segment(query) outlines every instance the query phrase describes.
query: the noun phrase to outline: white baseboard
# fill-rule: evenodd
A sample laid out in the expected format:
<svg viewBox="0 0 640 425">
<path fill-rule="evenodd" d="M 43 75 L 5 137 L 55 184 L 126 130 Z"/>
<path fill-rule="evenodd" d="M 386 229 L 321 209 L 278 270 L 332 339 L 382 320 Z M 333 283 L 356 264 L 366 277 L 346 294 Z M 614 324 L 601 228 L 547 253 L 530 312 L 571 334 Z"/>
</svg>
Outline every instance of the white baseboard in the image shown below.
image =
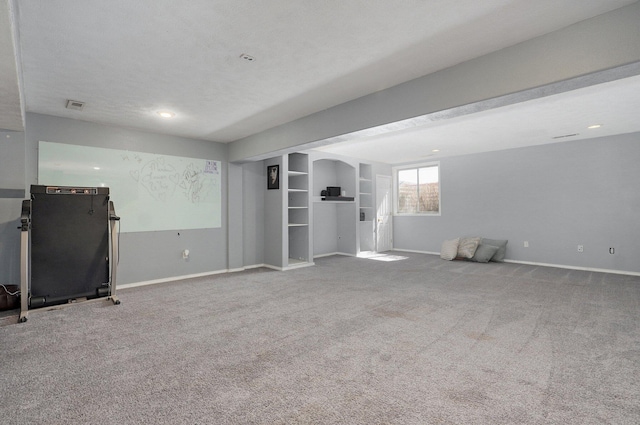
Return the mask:
<svg viewBox="0 0 640 425">
<path fill-rule="evenodd" d="M 313 266 L 316 264 L 313 262 L 306 262 L 302 263 L 298 263 L 290 265 L 289 265 L 286 267 L 282 268 L 283 271 L 290 270 L 307 267 Z"/>
<path fill-rule="evenodd" d="M 505 259 L 504 262 L 508 263 L 532 265 L 539 266 L 560 268 L 574 270 L 608 273 L 615 274 L 636 276 L 640 276 L 640 272 L 624 271 L 620 270 L 597 268 L 575 266 L 549 263 L 531 262 L 526 261 Z M 422 254 L 439 255 L 441 254 L 438 252 L 434 252 L 402 249 L 394 248 L 394 251 L 402 251 Z"/>
<path fill-rule="evenodd" d="M 334 252 L 332 253 L 328 253 L 316 255 L 314 255 L 314 259 L 317 258 L 330 257 L 328 256 L 340 255 L 345 256 L 356 257 L 356 255 L 342 252 Z"/>
<path fill-rule="evenodd" d="M 212 275 L 220 274 L 229 272 L 228 268 L 222 270 L 214 271 L 194 274 L 164 278 L 146 281 L 136 282 L 124 284 L 117 284 L 116 291 L 131 288 L 144 286 L 156 284 L 181 280 Z"/>
<path fill-rule="evenodd" d="M 263 267 L 274 270 L 279 271 L 284 271 L 285 269 L 281 267 L 271 265 L 267 264 L 263 264 L 262 268 Z"/>
<path fill-rule="evenodd" d="M 245 266 L 241 269 L 243 270 L 246 270 L 258 268 L 267 267 L 267 265 L 263 263 L 259 264 L 257 264 Z"/>
<path fill-rule="evenodd" d="M 278 271 L 285 271 L 290 270 L 307 267 L 314 266 L 315 266 L 315 262 L 307 262 L 301 263 L 303 262 L 281 267 L 271 265 L 265 264 L 264 264 L 260 267 L 263 267 Z"/>
<path fill-rule="evenodd" d="M 615 274 L 636 276 L 640 276 L 640 272 L 624 271 L 620 270 L 597 268 L 585 267 L 565 265 L 559 264 L 546 263 L 532 262 L 516 260 L 505 259 L 504 262 L 509 263 L 532 265 L 540 266 L 560 268 L 574 270 L 596 272 Z"/>
<path fill-rule="evenodd" d="M 440 254 L 439 252 L 421 251 L 417 250 L 401 249 L 397 248 L 393 248 L 393 251 L 398 251 L 407 252 L 424 254 L 437 255 L 439 256 Z"/>
<path fill-rule="evenodd" d="M 231 273 L 243 271 L 247 269 L 246 267 L 241 267 L 239 268 L 227 269 L 227 272 Z"/>
<path fill-rule="evenodd" d="M 159 279 L 117 285 L 117 290 L 137 287 L 169 282 L 198 277 L 227 273 L 232 273 L 239 272 L 251 269 L 264 267 L 279 270 L 283 269 L 264 264 L 255 264 L 253 265 L 249 265 L 238 268 L 229 269 L 225 269 L 214 271 L 187 275 L 177 276 Z"/>
</svg>

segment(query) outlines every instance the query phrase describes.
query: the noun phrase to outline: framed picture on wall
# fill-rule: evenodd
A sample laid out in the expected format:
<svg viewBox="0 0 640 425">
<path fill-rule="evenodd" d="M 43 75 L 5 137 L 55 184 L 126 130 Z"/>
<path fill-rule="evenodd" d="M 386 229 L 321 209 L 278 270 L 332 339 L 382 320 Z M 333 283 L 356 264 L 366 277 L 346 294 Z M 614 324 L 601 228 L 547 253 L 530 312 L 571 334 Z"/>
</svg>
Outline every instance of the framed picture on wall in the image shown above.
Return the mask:
<svg viewBox="0 0 640 425">
<path fill-rule="evenodd" d="M 267 167 L 267 175 L 268 183 L 267 188 L 270 189 L 279 189 L 279 165 L 272 165 Z"/>
</svg>

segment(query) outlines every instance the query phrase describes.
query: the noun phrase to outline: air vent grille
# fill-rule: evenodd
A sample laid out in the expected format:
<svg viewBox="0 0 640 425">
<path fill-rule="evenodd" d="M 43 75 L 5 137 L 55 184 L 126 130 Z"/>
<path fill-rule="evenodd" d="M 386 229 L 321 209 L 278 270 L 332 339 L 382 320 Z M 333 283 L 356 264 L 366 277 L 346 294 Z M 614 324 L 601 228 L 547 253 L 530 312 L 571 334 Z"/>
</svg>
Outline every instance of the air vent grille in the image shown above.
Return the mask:
<svg viewBox="0 0 640 425">
<path fill-rule="evenodd" d="M 68 109 L 78 110 L 82 110 L 84 108 L 85 104 L 84 102 L 72 100 L 67 100 L 66 107 Z"/>
</svg>

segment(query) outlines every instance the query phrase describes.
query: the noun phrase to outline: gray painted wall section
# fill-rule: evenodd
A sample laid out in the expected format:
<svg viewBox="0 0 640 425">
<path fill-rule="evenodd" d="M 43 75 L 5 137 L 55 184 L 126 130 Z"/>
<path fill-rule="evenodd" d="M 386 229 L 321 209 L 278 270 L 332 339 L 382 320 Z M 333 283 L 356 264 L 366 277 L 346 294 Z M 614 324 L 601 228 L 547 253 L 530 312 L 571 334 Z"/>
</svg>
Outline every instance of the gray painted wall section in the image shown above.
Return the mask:
<svg viewBox="0 0 640 425">
<path fill-rule="evenodd" d="M 20 223 L 21 207 L 25 192 L 25 141 L 24 132 L 0 131 L 0 284 L 11 285 L 16 285 L 20 283 L 20 232 L 18 228 Z"/>
<path fill-rule="evenodd" d="M 254 163 L 248 163 L 243 165 L 243 221 L 244 225 L 243 240 L 244 266 L 248 266 L 259 265 L 265 263 L 264 257 L 265 239 L 265 203 L 266 181 L 266 167 L 263 161 L 259 161 Z"/>
<path fill-rule="evenodd" d="M 372 168 L 373 188 L 374 201 L 374 205 L 376 205 L 375 200 L 375 181 L 376 175 L 391 176 L 392 174 L 392 166 L 388 164 L 376 163 L 372 163 Z"/>
<path fill-rule="evenodd" d="M 264 161 L 262 173 L 263 178 L 264 204 L 265 208 L 264 221 L 264 263 L 276 267 L 281 268 L 285 266 L 284 262 L 288 255 L 288 237 L 285 241 L 284 236 L 287 229 L 285 220 L 284 201 L 284 194 L 287 189 L 284 162 L 285 157 L 279 156 Z M 280 177 L 280 189 L 267 190 L 267 167 L 273 165 L 279 165 Z"/>
<path fill-rule="evenodd" d="M 229 154 L 230 161 L 258 158 L 271 152 L 305 148 L 301 145 L 385 124 L 496 98 L 640 61 L 640 2 L 638 2 L 551 33 L 396 86 L 328 109 L 234 142 L 230 145 Z M 540 89 L 537 96 L 554 94 Z"/>
<path fill-rule="evenodd" d="M 218 271 L 227 269 L 227 145 L 210 142 L 143 132 L 121 128 L 38 114 L 27 113 L 26 145 L 26 160 L 27 186 L 37 183 L 37 154 L 38 142 L 42 141 L 73 144 L 189 157 L 213 159 L 222 161 L 222 228 L 210 229 L 163 231 L 157 232 L 123 233 L 120 237 L 120 260 L 118 274 L 118 283 L 123 284 Z M 185 248 L 190 250 L 190 258 L 186 261 L 182 259 L 182 252 Z M 116 214 L 119 207 L 115 204 Z"/>
<path fill-rule="evenodd" d="M 312 225 L 313 233 L 313 252 L 314 256 L 320 256 L 326 254 L 338 252 L 338 238 L 337 205 L 334 203 L 328 203 L 316 202 L 313 206 L 314 213 Z"/>
<path fill-rule="evenodd" d="M 0 198 L 0 284 L 9 285 L 18 285 L 20 282 L 20 231 L 17 229 L 20 224 L 21 205 L 22 199 L 12 199 Z"/>
<path fill-rule="evenodd" d="M 242 165 L 230 163 L 228 163 L 228 202 L 227 206 L 228 214 L 228 267 L 230 270 L 241 269 L 244 265 L 243 238 L 244 228 L 244 220 L 243 177 L 244 171 Z"/>
<path fill-rule="evenodd" d="M 337 251 L 341 253 L 353 255 L 357 255 L 357 227 L 360 226 L 355 203 L 336 204 L 337 226 Z"/>
<path fill-rule="evenodd" d="M 394 248 L 432 252 L 439 252 L 443 240 L 463 236 L 481 236 L 496 239 L 509 239 L 506 258 L 513 260 L 589 268 L 631 272 L 639 272 L 640 232 L 640 192 L 638 188 L 640 169 L 637 164 L 640 154 L 640 132 L 619 136 L 516 149 L 441 159 L 442 216 L 438 217 L 394 217 Z M 585 245 L 583 254 L 577 251 L 577 244 Z M 615 247 L 615 255 L 609 254 L 609 247 Z M 529 241 L 529 248 L 524 247 L 524 241 Z"/>
<path fill-rule="evenodd" d="M 23 132 L 5 131 L 0 131 L 0 189 L 25 189 L 25 136 Z"/>
</svg>

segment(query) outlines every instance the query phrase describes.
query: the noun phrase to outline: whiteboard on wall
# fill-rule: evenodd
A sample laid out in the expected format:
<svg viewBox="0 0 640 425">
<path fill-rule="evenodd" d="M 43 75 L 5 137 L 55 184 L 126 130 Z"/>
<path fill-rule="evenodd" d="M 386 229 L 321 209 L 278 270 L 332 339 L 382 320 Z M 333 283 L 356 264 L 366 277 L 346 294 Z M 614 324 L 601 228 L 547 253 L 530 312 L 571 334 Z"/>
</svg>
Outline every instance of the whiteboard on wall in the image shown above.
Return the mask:
<svg viewBox="0 0 640 425">
<path fill-rule="evenodd" d="M 108 187 L 117 215 L 121 217 L 120 226 L 122 232 L 136 232 L 170 230 L 179 230 L 221 227 L 221 161 L 192 158 L 47 142 L 41 141 L 39 145 L 38 166 L 38 185 L 54 186 Z"/>
</svg>

